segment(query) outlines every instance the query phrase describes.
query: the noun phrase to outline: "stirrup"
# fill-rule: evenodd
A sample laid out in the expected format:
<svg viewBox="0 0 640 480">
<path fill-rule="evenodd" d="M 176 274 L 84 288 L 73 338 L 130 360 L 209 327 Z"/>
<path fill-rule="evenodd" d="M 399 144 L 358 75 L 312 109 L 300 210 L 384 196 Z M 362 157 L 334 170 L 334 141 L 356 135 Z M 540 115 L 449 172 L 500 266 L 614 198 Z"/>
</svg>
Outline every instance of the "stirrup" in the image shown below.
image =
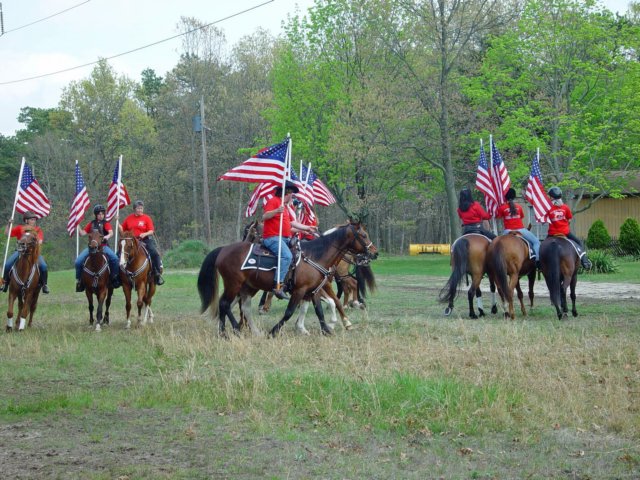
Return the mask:
<svg viewBox="0 0 640 480">
<path fill-rule="evenodd" d="M 156 285 L 163 285 L 165 282 L 161 275 L 156 273 L 156 277 L 155 281 Z"/>
<path fill-rule="evenodd" d="M 289 300 L 289 298 L 284 292 L 282 288 L 281 284 L 277 284 L 272 290 L 272 292 L 278 299 L 285 300 Z"/>
<path fill-rule="evenodd" d="M 76 291 L 77 293 L 81 292 L 85 290 L 85 287 L 81 280 L 78 280 L 76 283 Z"/>
<path fill-rule="evenodd" d="M 8 290 L 9 285 L 9 281 L 4 280 L 4 282 L 0 290 L 1 291 L 6 293 Z"/>
</svg>

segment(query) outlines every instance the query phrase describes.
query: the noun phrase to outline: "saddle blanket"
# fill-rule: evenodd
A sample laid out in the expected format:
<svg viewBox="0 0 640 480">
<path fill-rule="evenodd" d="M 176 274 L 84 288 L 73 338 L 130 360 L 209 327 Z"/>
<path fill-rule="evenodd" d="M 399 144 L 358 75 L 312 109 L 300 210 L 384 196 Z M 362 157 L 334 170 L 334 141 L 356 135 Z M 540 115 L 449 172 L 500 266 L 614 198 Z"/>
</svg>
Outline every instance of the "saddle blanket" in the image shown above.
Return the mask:
<svg viewBox="0 0 640 480">
<path fill-rule="evenodd" d="M 260 244 L 252 244 L 241 266 L 241 270 L 252 270 L 269 271 L 277 269 L 277 256 Z M 297 266 L 300 261 L 300 255 L 297 255 L 293 262 Z"/>
</svg>

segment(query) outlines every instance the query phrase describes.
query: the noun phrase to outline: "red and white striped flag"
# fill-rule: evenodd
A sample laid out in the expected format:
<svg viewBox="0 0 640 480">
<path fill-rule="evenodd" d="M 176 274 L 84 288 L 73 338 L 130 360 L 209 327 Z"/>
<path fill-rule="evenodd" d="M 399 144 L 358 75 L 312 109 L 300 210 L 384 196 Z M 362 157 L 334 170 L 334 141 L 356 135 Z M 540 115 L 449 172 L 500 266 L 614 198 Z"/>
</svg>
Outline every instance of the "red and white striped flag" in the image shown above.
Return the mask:
<svg viewBox="0 0 640 480">
<path fill-rule="evenodd" d="M 505 200 L 504 196 L 511 186 L 510 179 L 506 167 L 496 146 L 491 138 L 491 153 L 493 173 L 492 177 L 493 187 L 498 205 L 502 204 Z"/>
<path fill-rule="evenodd" d="M 245 217 L 252 217 L 256 213 L 257 209 L 260 204 L 261 199 L 264 205 L 273 195 L 273 190 L 276 188 L 277 184 L 273 183 L 261 183 L 256 186 L 248 203 L 247 207 L 245 211 Z"/>
<path fill-rule="evenodd" d="M 75 195 L 71 203 L 69 218 L 67 226 L 67 230 L 70 236 L 72 235 L 76 228 L 80 223 L 85 213 L 90 206 L 90 202 L 86 187 L 79 166 L 78 161 L 76 161 L 75 170 Z"/>
<path fill-rule="evenodd" d="M 32 172 L 28 165 L 24 163 L 21 180 L 16 203 L 16 210 L 20 213 L 24 213 L 31 210 L 38 218 L 46 217 L 50 212 L 51 204 Z"/>
<path fill-rule="evenodd" d="M 116 164 L 112 181 L 109 189 L 107 203 L 107 209 L 105 217 L 107 222 L 115 216 L 119 209 L 123 208 L 131 203 L 127 190 L 121 180 L 120 163 L 120 159 Z"/>
<path fill-rule="evenodd" d="M 286 171 L 286 167 L 287 155 L 291 139 L 287 138 L 286 140 L 278 144 L 263 149 L 240 165 L 231 169 L 221 176 L 216 180 L 225 180 L 260 183 L 265 182 L 273 182 L 277 184 L 282 184 Z"/>
<path fill-rule="evenodd" d="M 539 161 L 539 152 L 537 152 L 532 164 L 530 174 L 525 193 L 526 200 L 533 206 L 535 218 L 539 222 L 548 222 L 548 212 L 552 205 L 550 200 L 546 193 L 541 176 L 541 171 Z"/>
<path fill-rule="evenodd" d="M 494 217 L 498 206 L 495 193 L 493 188 L 492 173 L 489 167 L 483 145 L 481 142 L 480 151 L 480 155 L 477 169 L 476 184 L 476 188 L 483 193 L 487 212 Z"/>
</svg>

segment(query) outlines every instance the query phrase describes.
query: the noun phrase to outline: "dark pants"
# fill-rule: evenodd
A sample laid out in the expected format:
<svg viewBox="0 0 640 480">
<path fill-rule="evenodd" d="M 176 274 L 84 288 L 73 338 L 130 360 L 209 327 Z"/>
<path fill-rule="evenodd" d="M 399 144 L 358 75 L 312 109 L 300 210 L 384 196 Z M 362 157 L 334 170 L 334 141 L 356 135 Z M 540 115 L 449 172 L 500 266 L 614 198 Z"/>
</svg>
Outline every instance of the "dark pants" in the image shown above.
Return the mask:
<svg viewBox="0 0 640 480">
<path fill-rule="evenodd" d="M 463 225 L 462 230 L 462 234 L 475 233 L 481 234 L 492 240 L 496 238 L 496 235 L 490 231 L 485 229 L 481 226 L 478 226 L 475 224 L 471 225 Z"/>
<path fill-rule="evenodd" d="M 158 252 L 155 240 L 152 236 L 148 237 L 145 237 L 142 241 L 150 254 L 152 266 L 155 272 L 160 273 L 162 266 L 162 261 Z"/>
</svg>

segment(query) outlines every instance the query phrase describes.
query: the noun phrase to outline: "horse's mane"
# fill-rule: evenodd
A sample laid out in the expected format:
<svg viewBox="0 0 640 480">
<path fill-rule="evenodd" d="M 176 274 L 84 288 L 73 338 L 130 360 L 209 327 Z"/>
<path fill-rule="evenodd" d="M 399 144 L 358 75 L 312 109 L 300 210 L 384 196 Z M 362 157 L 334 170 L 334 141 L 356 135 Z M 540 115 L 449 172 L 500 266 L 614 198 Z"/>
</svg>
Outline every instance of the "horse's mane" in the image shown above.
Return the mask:
<svg viewBox="0 0 640 480">
<path fill-rule="evenodd" d="M 315 239 L 301 243 L 301 249 L 314 260 L 320 258 L 333 243 L 344 240 L 347 234 L 347 228 L 351 223 L 345 223 L 347 224 L 340 225 L 328 230 L 321 236 Z"/>
</svg>

